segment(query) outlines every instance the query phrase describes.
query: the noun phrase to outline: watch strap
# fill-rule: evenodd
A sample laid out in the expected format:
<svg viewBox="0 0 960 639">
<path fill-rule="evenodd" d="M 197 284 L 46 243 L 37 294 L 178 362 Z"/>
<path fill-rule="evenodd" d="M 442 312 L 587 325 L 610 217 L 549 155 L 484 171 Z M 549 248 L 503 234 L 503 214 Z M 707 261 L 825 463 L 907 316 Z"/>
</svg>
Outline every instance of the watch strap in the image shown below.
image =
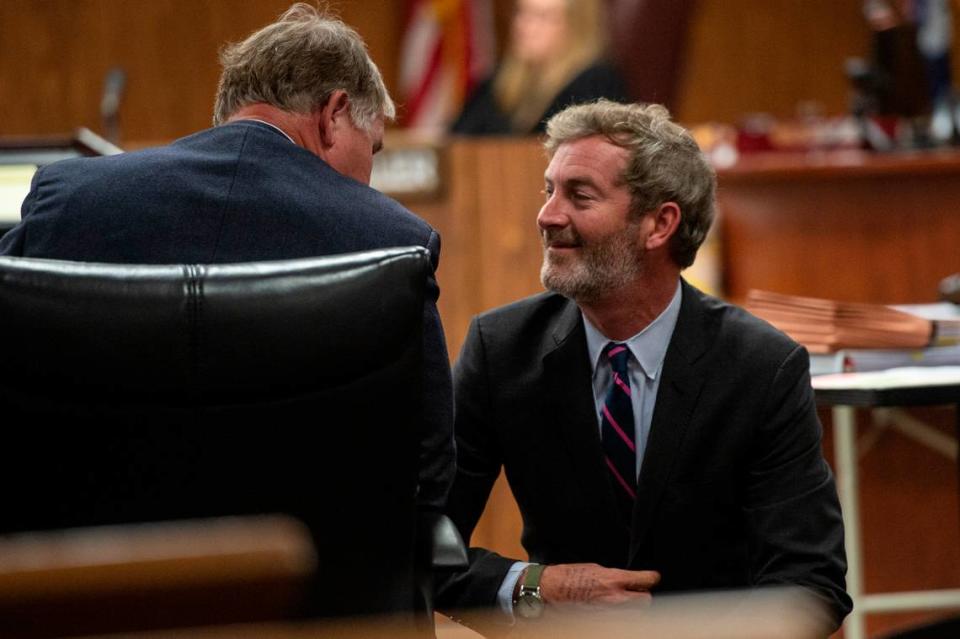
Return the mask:
<svg viewBox="0 0 960 639">
<path fill-rule="evenodd" d="M 539 590 L 542 574 L 546 566 L 543 564 L 530 564 L 524 573 L 523 579 L 521 585 L 521 589 L 532 590 Z"/>
</svg>

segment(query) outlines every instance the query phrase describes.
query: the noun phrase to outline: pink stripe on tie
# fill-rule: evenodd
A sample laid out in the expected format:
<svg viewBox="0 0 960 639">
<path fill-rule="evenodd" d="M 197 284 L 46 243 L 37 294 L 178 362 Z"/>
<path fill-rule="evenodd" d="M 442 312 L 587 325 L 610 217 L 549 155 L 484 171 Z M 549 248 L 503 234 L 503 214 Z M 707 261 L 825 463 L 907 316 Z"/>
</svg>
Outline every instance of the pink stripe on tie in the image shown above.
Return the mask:
<svg viewBox="0 0 960 639">
<path fill-rule="evenodd" d="M 620 484 L 633 500 L 636 498 L 635 490 L 628 484 L 618 471 L 611 460 L 605 456 L 606 463 L 609 469 Z"/>
<path fill-rule="evenodd" d="M 631 390 L 629 386 L 623 382 L 618 373 L 614 372 L 614 383 L 620 387 L 627 396 L 631 396 Z"/>
<path fill-rule="evenodd" d="M 608 358 L 611 358 L 627 349 L 622 344 L 611 349 L 607 354 Z"/>
<path fill-rule="evenodd" d="M 630 439 L 621 428 L 613 417 L 605 404 L 601 407 L 603 412 L 608 421 L 615 431 L 627 445 L 631 451 L 635 453 L 635 443 L 630 440 Z"/>
</svg>

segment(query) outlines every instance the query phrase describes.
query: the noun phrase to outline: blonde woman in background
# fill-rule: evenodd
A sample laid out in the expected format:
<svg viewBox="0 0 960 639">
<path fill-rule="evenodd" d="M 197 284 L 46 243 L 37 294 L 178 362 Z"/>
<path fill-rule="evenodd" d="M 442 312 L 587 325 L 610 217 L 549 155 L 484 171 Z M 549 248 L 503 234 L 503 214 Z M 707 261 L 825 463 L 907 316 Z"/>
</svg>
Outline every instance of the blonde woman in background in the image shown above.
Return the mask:
<svg viewBox="0 0 960 639">
<path fill-rule="evenodd" d="M 605 58 L 608 25 L 604 0 L 517 0 L 511 27 L 511 40 L 509 50 L 494 75 L 477 88 L 452 128 L 453 133 L 471 135 L 523 135 L 541 133 L 548 117 L 568 106 L 604 97 L 619 101 L 628 101 L 625 84 L 618 72 Z"/>
</svg>

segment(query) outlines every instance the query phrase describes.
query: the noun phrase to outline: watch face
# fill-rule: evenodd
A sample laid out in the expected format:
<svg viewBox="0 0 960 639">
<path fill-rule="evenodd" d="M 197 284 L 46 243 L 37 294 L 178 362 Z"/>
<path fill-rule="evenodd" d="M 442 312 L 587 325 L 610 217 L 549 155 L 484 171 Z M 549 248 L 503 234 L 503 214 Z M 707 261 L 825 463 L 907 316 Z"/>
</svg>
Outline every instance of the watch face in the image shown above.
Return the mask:
<svg viewBox="0 0 960 639">
<path fill-rule="evenodd" d="M 526 619 L 538 618 L 542 614 L 544 605 L 542 599 L 533 592 L 523 592 L 519 595 L 516 607 L 516 614 L 520 617 Z"/>
</svg>

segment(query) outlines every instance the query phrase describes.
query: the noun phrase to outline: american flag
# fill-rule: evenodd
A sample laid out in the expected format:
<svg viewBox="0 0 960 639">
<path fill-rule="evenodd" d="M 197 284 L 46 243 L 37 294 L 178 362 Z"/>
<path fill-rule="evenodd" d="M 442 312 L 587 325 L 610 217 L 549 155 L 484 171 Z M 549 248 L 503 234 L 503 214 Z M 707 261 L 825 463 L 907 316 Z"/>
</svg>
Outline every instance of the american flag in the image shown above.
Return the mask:
<svg viewBox="0 0 960 639">
<path fill-rule="evenodd" d="M 494 39 L 491 0 L 408 0 L 406 24 L 402 47 L 400 87 L 403 103 L 401 122 L 405 127 L 422 131 L 442 132 L 459 111 L 470 92 L 492 70 L 494 58 Z"/>
</svg>

